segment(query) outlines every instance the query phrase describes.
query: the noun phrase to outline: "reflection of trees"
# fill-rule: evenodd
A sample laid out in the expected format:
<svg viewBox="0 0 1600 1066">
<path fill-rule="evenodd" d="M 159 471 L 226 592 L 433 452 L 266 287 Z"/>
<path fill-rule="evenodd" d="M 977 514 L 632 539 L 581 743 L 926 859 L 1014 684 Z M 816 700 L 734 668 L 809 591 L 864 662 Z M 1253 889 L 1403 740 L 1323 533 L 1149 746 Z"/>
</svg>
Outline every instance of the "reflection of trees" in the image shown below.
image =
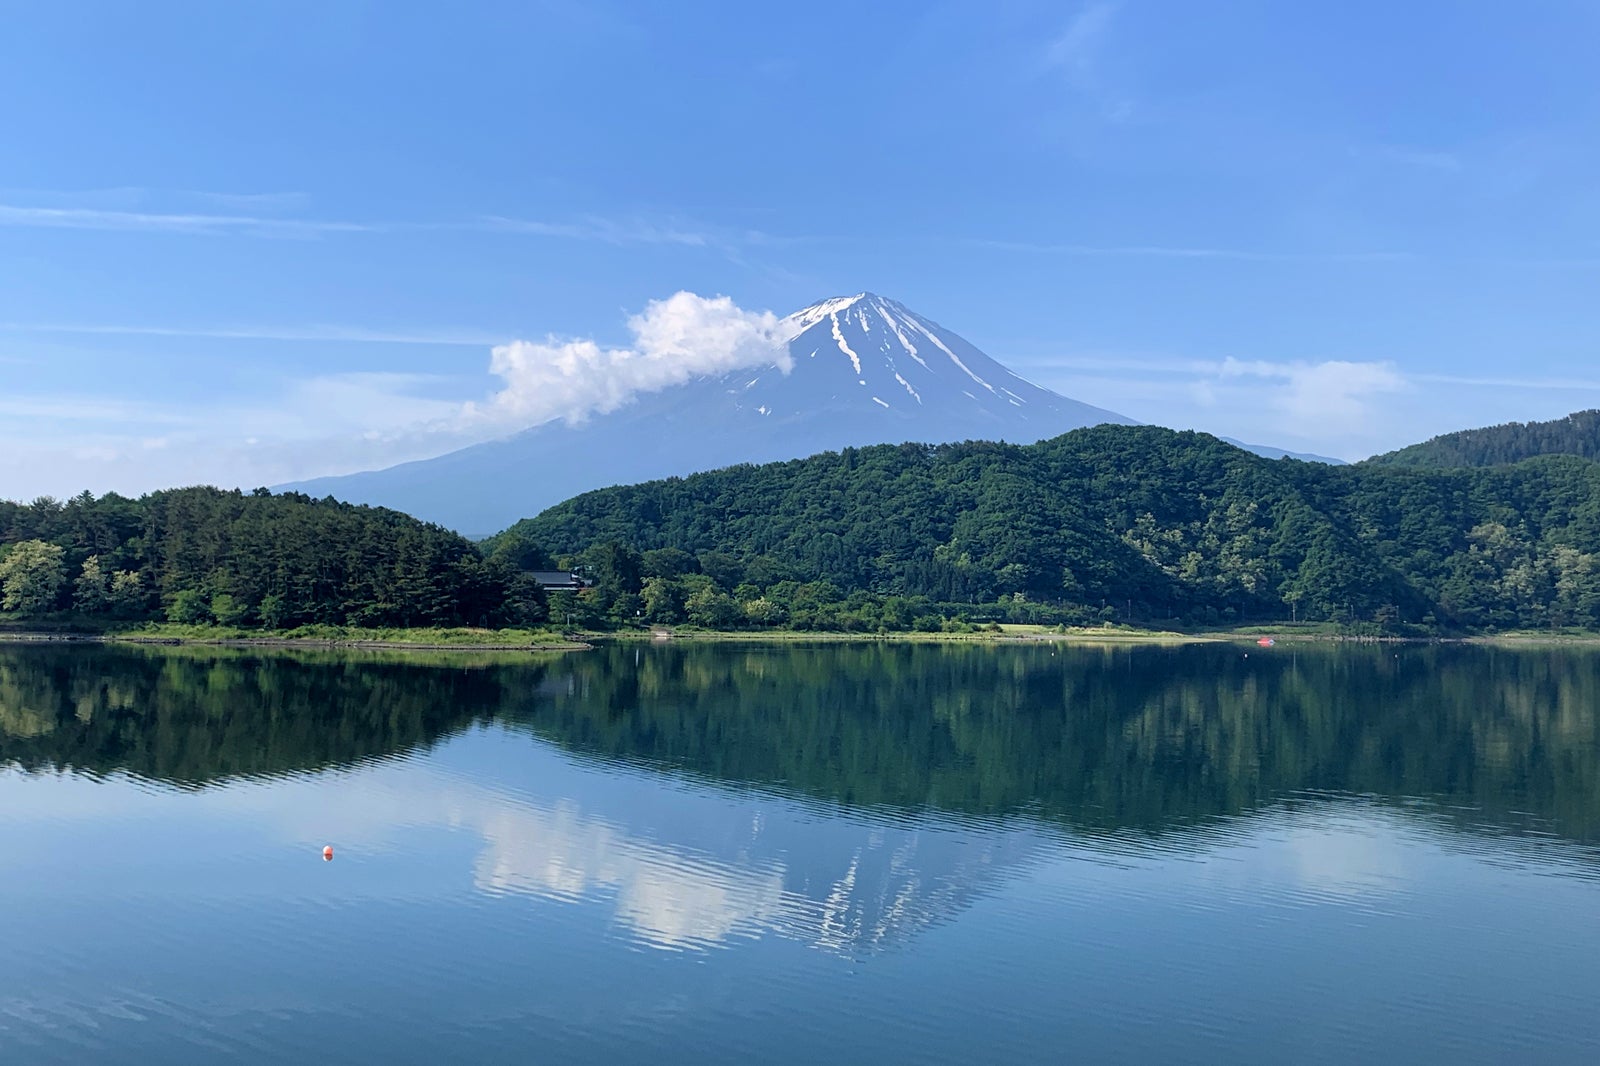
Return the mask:
<svg viewBox="0 0 1600 1066">
<path fill-rule="evenodd" d="M 423 747 L 495 710 L 500 700 L 501 684 L 486 670 L 419 666 L 409 660 L 185 650 L 163 651 L 109 647 L 0 649 L 0 762 L 98 772 L 121 770 L 182 784 L 198 784 L 237 776 L 313 770 Z"/>
<path fill-rule="evenodd" d="M 426 746 L 478 719 L 501 717 L 573 751 L 669 767 L 736 786 L 778 787 L 845 805 L 937 810 L 981 816 L 1029 813 L 1084 829 L 1159 831 L 1245 812 L 1303 791 L 1350 791 L 1389 800 L 1424 796 L 1462 822 L 1516 828 L 1534 820 L 1580 841 L 1600 838 L 1600 655 L 1580 650 L 1505 651 L 1447 647 L 1274 649 L 1270 654 L 1216 646 L 1116 649 L 876 644 L 869 645 L 616 647 L 560 658 L 500 660 L 97 648 L 0 648 L 0 760 L 28 766 L 131 772 L 180 783 L 335 766 Z"/>
<path fill-rule="evenodd" d="M 566 746 L 608 756 L 647 760 L 723 780 L 785 787 L 849 805 L 924 806 L 979 815 L 1031 811 L 1084 828 L 1157 830 L 1240 813 L 1306 790 L 1339 790 L 1392 799 L 1420 797 L 1478 809 L 1461 818 L 1517 826 L 1531 813 L 1577 839 L 1600 836 L 1600 656 L 1579 650 L 1489 651 L 1464 648 L 1317 648 L 1245 655 L 1237 648 L 1203 646 L 1104 650 L 882 644 L 807 648 L 744 646 L 656 649 L 618 648 L 564 660 L 555 671 L 569 672 L 571 697 L 518 704 L 512 714 L 536 732 Z"/>
</svg>

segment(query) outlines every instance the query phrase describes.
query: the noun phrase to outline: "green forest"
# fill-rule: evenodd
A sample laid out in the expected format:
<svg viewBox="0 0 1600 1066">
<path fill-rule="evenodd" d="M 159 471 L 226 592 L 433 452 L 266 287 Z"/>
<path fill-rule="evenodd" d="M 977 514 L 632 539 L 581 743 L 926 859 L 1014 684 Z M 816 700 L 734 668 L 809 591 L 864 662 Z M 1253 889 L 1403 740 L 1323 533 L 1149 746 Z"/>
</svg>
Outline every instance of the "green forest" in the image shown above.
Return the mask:
<svg viewBox="0 0 1600 1066">
<path fill-rule="evenodd" d="M 287 494 L 190 488 L 131 499 L 115 495 L 0 504 L 0 610 L 11 620 L 69 617 L 108 626 L 158 622 L 283 630 L 299 627 L 509 627 L 545 622 L 573 630 L 681 624 L 726 629 L 874 632 L 963 630 L 1001 622 L 1065 625 L 1120 624 L 1174 628 L 1301 622 L 1334 623 L 1362 632 L 1431 633 L 1558 627 L 1600 628 L 1600 463 L 1572 455 L 1540 456 L 1512 464 L 1439 467 L 1366 463 L 1343 467 L 1259 457 L 1202 433 L 1101 425 L 1028 446 L 980 442 L 852 448 L 795 461 L 742 467 L 583 494 L 480 543 L 393 511 Z M 530 570 L 575 567 L 592 585 L 577 593 L 541 591 Z"/>
<path fill-rule="evenodd" d="M 821 629 L 946 628 L 952 619 L 1068 623 L 1114 620 L 1143 625 L 1202 625 L 1327 620 L 1391 631 L 1600 625 L 1600 464 L 1564 455 L 1493 468 L 1429 469 L 1360 464 L 1348 467 L 1261 458 L 1206 435 L 1147 427 L 1099 426 L 1028 446 L 978 442 L 852 448 L 792 462 L 747 466 L 587 493 L 516 525 L 489 542 L 500 550 L 539 548 L 589 568 L 597 586 L 551 609 L 620 619 Z"/>
<path fill-rule="evenodd" d="M 1378 465 L 1436 467 L 1477 467 L 1514 463 L 1540 455 L 1572 455 L 1590 459 L 1600 459 L 1600 410 L 1585 410 L 1552 421 L 1523 423 L 1516 422 L 1447 434 L 1369 459 L 1367 463 Z"/>
<path fill-rule="evenodd" d="M 393 626 L 505 626 L 543 619 L 543 592 L 506 559 L 486 557 L 466 538 L 393 511 L 312 499 L 303 495 L 187 488 L 131 499 L 111 493 L 98 498 L 86 493 L 63 503 L 46 497 L 26 505 L 0 501 L 0 610 L 23 619 L 69 613 L 81 620 L 109 622 L 149 621 L 288 629 L 306 625 Z"/>
</svg>

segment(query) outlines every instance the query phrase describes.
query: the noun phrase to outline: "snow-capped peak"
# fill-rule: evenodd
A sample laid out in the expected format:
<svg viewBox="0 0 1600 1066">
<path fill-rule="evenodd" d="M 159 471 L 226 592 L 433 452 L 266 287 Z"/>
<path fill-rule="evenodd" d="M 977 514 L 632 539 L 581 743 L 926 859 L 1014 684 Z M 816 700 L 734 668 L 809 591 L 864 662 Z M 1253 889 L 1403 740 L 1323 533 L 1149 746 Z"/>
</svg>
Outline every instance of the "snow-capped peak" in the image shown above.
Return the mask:
<svg viewBox="0 0 1600 1066">
<path fill-rule="evenodd" d="M 875 298 L 872 293 L 863 292 L 852 296 L 827 299 L 802 309 L 784 318 L 780 325 L 780 333 L 787 339 L 791 339 L 820 322 L 844 312 L 862 300 Z"/>
<path fill-rule="evenodd" d="M 974 420 L 988 435 L 1025 439 L 1043 424 L 1083 424 L 1096 415 L 1116 416 L 1085 407 L 1024 380 L 959 336 L 894 300 L 867 291 L 820 301 L 782 319 L 778 331 L 788 350 L 787 366 L 774 365 L 734 381 L 731 374 L 721 385 L 741 409 L 759 411 L 763 417 L 815 417 L 820 411 L 855 412 L 852 416 L 909 417 L 943 429 L 961 421 Z"/>
</svg>

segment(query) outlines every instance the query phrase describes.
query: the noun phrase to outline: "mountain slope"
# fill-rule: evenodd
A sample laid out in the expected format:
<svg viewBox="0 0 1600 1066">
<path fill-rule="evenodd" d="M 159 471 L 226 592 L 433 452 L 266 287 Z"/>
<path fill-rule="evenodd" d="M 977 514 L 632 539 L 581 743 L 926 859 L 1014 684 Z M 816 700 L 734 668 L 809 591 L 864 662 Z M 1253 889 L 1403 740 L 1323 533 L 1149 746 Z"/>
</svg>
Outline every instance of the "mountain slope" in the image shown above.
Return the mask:
<svg viewBox="0 0 1600 1066">
<path fill-rule="evenodd" d="M 1516 422 L 1442 435 L 1423 442 L 1364 460 L 1368 464 L 1390 466 L 1450 467 L 1479 467 L 1513 463 L 1540 455 L 1568 455 L 1600 460 L 1600 410 L 1584 410 L 1553 421 L 1522 423 Z"/>
<path fill-rule="evenodd" d="M 826 582 L 836 596 L 857 591 L 927 598 L 937 602 L 1070 604 L 1134 619 L 1325 618 L 1437 622 L 1469 626 L 1600 625 L 1600 463 L 1552 456 L 1490 470 L 1420 470 L 1278 462 L 1260 458 L 1203 434 L 1103 424 L 1029 446 L 972 443 L 861 448 L 761 467 L 746 467 L 584 494 L 506 531 L 555 552 L 574 553 L 615 541 L 638 550 L 672 548 L 690 554 L 729 591 L 789 605 L 797 618 L 804 602 L 827 592 L 797 592 L 792 582 Z"/>
<path fill-rule="evenodd" d="M 1314 453 L 1296 452 L 1269 445 L 1253 444 L 1230 437 L 1224 436 L 1219 438 L 1230 444 L 1268 459 L 1289 459 L 1306 462 L 1313 462 L 1336 466 L 1346 465 L 1344 460 Z"/>
<path fill-rule="evenodd" d="M 576 424 L 555 420 L 502 440 L 378 471 L 319 479 L 286 487 L 312 494 L 392 507 L 470 533 L 485 534 L 583 491 L 750 462 L 795 458 L 852 445 L 920 440 L 937 442 L 974 439 L 1032 442 L 1098 422 L 1131 423 L 1126 417 L 1058 395 L 1019 377 L 959 336 L 890 299 L 866 293 L 815 304 L 784 319 L 780 326 L 792 365 L 787 372 L 775 365 L 707 377 L 638 398 L 619 409 Z"/>
</svg>

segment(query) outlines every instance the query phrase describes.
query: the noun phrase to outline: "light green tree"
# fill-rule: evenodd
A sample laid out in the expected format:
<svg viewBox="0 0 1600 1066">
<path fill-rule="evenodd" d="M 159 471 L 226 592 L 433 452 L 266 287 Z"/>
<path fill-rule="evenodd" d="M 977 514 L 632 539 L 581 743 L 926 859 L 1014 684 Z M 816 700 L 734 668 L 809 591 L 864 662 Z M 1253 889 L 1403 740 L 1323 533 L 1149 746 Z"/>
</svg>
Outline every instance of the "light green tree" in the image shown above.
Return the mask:
<svg viewBox="0 0 1600 1066">
<path fill-rule="evenodd" d="M 287 617 L 288 607 L 284 597 L 277 594 L 267 594 L 262 600 L 257 612 L 263 626 L 270 629 L 276 629 L 282 626 Z"/>
<path fill-rule="evenodd" d="M 781 624 L 786 619 L 786 613 L 780 605 L 764 597 L 759 597 L 743 603 L 743 610 L 747 619 L 756 626 L 771 627 Z"/>
<path fill-rule="evenodd" d="M 0 607 L 6 610 L 29 614 L 43 613 L 52 609 L 66 580 L 66 571 L 63 561 L 64 551 L 61 547 L 37 540 L 19 542 L 0 561 Z"/>
<path fill-rule="evenodd" d="M 131 615 L 139 613 L 144 609 L 146 599 L 145 592 L 140 574 L 135 571 L 120 571 L 111 575 L 110 584 L 109 599 L 112 610 L 117 613 Z"/>
<path fill-rule="evenodd" d="M 77 609 L 89 613 L 97 613 L 106 609 L 109 601 L 109 576 L 101 567 L 98 555 L 92 555 L 84 561 L 80 574 L 74 584 L 73 602 Z"/>
<path fill-rule="evenodd" d="M 229 593 L 217 593 L 210 601 L 210 613 L 219 624 L 227 626 L 236 626 L 242 624 L 250 614 L 250 607 Z"/>
<path fill-rule="evenodd" d="M 690 596 L 684 606 L 690 622 L 709 628 L 729 628 L 744 620 L 744 612 L 742 606 L 728 594 L 717 589 L 709 585 Z"/>
<path fill-rule="evenodd" d="M 212 621 L 212 614 L 205 595 L 199 589 L 182 589 L 173 597 L 167 608 L 166 614 L 169 621 L 181 624 L 203 624 Z"/>
</svg>

